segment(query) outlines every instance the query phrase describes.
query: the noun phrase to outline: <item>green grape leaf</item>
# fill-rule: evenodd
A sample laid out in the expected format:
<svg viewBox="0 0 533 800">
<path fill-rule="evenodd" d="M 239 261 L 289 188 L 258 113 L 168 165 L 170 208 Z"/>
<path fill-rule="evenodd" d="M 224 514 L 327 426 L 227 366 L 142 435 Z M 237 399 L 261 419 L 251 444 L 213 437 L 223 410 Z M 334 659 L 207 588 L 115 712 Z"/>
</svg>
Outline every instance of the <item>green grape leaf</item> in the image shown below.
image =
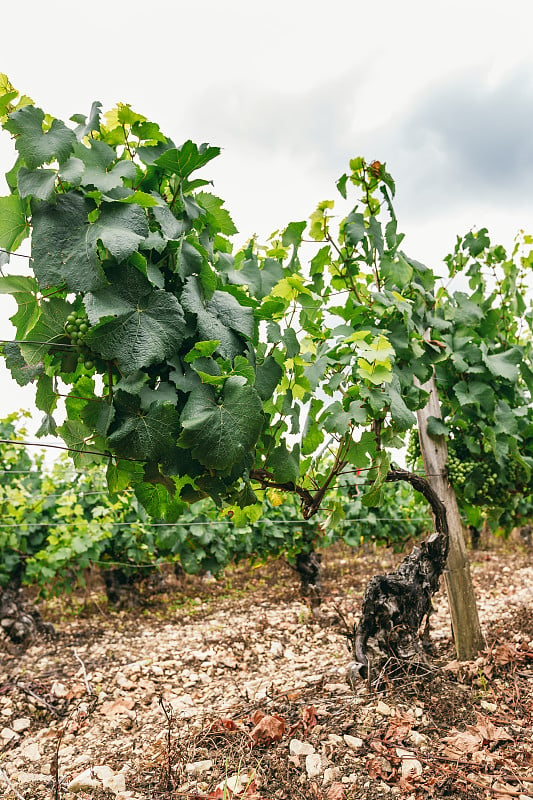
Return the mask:
<svg viewBox="0 0 533 800">
<path fill-rule="evenodd" d="M 287 448 L 286 444 L 283 442 L 270 453 L 266 463 L 266 468 L 273 473 L 275 482 L 286 483 L 296 483 L 300 474 L 299 458 L 300 460 L 300 449 L 298 443 L 294 446 L 292 452 Z"/>
<path fill-rule="evenodd" d="M 26 338 L 27 334 L 36 323 L 40 314 L 40 304 L 38 299 L 35 294 L 31 293 L 18 292 L 14 295 L 18 305 L 18 309 L 10 319 L 16 328 L 18 340 Z"/>
<path fill-rule="evenodd" d="M 219 340 L 218 352 L 225 358 L 232 358 L 243 351 L 243 342 L 237 333 L 247 338 L 252 338 L 254 330 L 254 319 L 252 309 L 240 305 L 238 301 L 229 293 L 216 290 L 209 301 L 205 301 L 198 278 L 192 276 L 187 279 L 181 298 L 183 308 L 187 311 L 196 315 L 199 338 L 203 340 Z"/>
<path fill-rule="evenodd" d="M 495 414 L 495 420 L 496 424 L 494 427 L 495 434 L 499 434 L 503 433 L 509 436 L 516 436 L 518 432 L 518 417 L 505 401 L 499 400 L 496 407 Z"/>
<path fill-rule="evenodd" d="M 302 455 L 310 455 L 318 448 L 323 441 L 324 437 L 322 426 L 316 423 L 318 416 L 323 407 L 323 399 L 313 398 L 311 402 L 304 426 L 302 442 Z"/>
<path fill-rule="evenodd" d="M 66 341 L 64 328 L 70 308 L 63 300 L 53 297 L 41 304 L 41 313 L 35 325 L 28 334 L 29 340 L 20 345 L 21 353 L 28 365 L 33 367 L 43 361 L 44 356 L 60 344 Z"/>
<path fill-rule="evenodd" d="M 488 355 L 483 354 L 483 360 L 489 371 L 493 375 L 497 377 L 501 377 L 512 382 L 516 382 L 518 375 L 518 366 L 521 362 L 523 357 L 522 352 L 519 347 L 514 347 L 504 352 Z"/>
<path fill-rule="evenodd" d="M 11 294 L 15 295 L 18 293 L 32 293 L 38 291 L 38 285 L 36 280 L 32 276 L 12 275 L 0 276 L 0 294 Z"/>
<path fill-rule="evenodd" d="M 71 116 L 71 121 L 78 123 L 78 127 L 75 130 L 75 134 L 80 141 L 93 131 L 98 132 L 100 131 L 100 118 L 102 105 L 99 101 L 94 101 L 91 106 L 91 109 L 88 118 L 79 114 Z"/>
<path fill-rule="evenodd" d="M 349 412 L 344 410 L 341 403 L 338 401 L 333 401 L 324 411 L 320 417 L 319 422 L 327 432 L 342 435 L 348 430 L 350 423 L 351 416 Z"/>
<path fill-rule="evenodd" d="M 81 418 L 86 425 L 97 432 L 100 436 L 104 437 L 107 435 L 109 428 L 115 417 L 115 409 L 112 403 L 104 401 L 99 402 L 96 400 L 87 402 L 81 412 Z"/>
<path fill-rule="evenodd" d="M 301 243 L 303 234 L 307 225 L 306 220 L 298 222 L 291 222 L 282 233 L 282 242 L 283 246 L 287 247 L 291 245 L 297 249 Z"/>
<path fill-rule="evenodd" d="M 34 272 L 42 288 L 65 285 L 67 289 L 77 292 L 86 292 L 96 290 L 107 282 L 97 256 L 96 241 L 91 235 L 88 214 L 95 208 L 93 203 L 73 191 L 57 197 L 56 203 L 41 202 L 34 207 L 32 219 L 32 252 Z"/>
<path fill-rule="evenodd" d="M 196 200 L 206 212 L 207 222 L 212 226 L 213 230 L 220 233 L 225 236 L 230 236 L 238 232 L 228 211 L 223 206 L 225 201 L 211 194 L 204 192 L 200 192 L 195 195 Z"/>
<path fill-rule="evenodd" d="M 104 171 L 116 160 L 117 154 L 114 148 L 105 142 L 99 139 L 89 139 L 89 147 L 82 143 L 76 143 L 73 151 L 73 155 L 81 160 L 84 164 L 86 168 Z"/>
<path fill-rule="evenodd" d="M 391 385 L 387 389 L 390 400 L 390 409 L 393 420 L 398 431 L 406 431 L 413 427 L 416 423 L 416 416 L 407 406 L 401 394 L 401 390 L 399 380 L 395 377 Z"/>
<path fill-rule="evenodd" d="M 154 519 L 165 519 L 168 515 L 172 505 L 173 498 L 166 487 L 160 483 L 146 482 L 144 481 L 139 483 L 134 483 L 134 492 L 137 499 L 150 516 Z"/>
<path fill-rule="evenodd" d="M 187 227 L 186 223 L 182 220 L 178 220 L 174 215 L 168 206 L 156 206 L 152 210 L 154 217 L 160 226 L 162 234 L 166 239 L 173 240 L 179 240 L 186 231 Z"/>
<path fill-rule="evenodd" d="M 381 274 L 384 279 L 399 288 L 405 287 L 409 285 L 412 279 L 413 273 L 413 268 L 403 256 L 400 252 L 394 259 L 385 257 L 381 260 L 380 269 Z"/>
<path fill-rule="evenodd" d="M 135 204 L 143 208 L 152 208 L 158 206 L 161 202 L 151 194 L 150 194 L 137 190 L 121 199 L 120 202 L 124 204 Z"/>
<path fill-rule="evenodd" d="M 261 400 L 267 400 L 271 398 L 282 377 L 283 373 L 281 368 L 274 359 L 270 354 L 262 364 L 258 365 L 256 369 L 255 388 L 258 393 Z"/>
<path fill-rule="evenodd" d="M 123 459 L 119 459 L 115 462 L 109 462 L 106 472 L 107 485 L 110 493 L 115 494 L 121 492 L 142 476 L 142 465 L 138 463 Z"/>
<path fill-rule="evenodd" d="M 136 178 L 136 168 L 132 161 L 121 160 L 108 170 L 99 164 L 93 164 L 85 169 L 81 182 L 83 186 L 93 186 L 99 191 L 105 194 L 116 188 L 124 186 L 123 179 L 132 180 Z M 157 204 L 154 200 L 152 204 Z"/>
<path fill-rule="evenodd" d="M 390 383 L 392 379 L 391 367 L 384 364 L 374 363 L 370 363 L 365 359 L 359 358 L 357 362 L 357 373 L 361 378 L 369 380 L 373 385 L 379 385 L 382 383 Z"/>
<path fill-rule="evenodd" d="M 172 148 L 167 150 L 153 162 L 158 166 L 182 179 L 187 177 L 194 171 L 202 167 L 214 158 L 220 154 L 220 147 L 211 147 L 206 144 L 198 146 L 189 139 L 179 148 Z"/>
<path fill-rule="evenodd" d="M 161 381 L 155 390 L 146 385 L 143 386 L 139 393 L 139 397 L 141 402 L 141 408 L 147 410 L 154 404 L 160 405 L 166 403 L 177 404 L 178 398 L 176 387 L 170 383 Z"/>
<path fill-rule="evenodd" d="M 68 160 L 61 165 L 59 173 L 62 182 L 71 184 L 72 187 L 77 187 L 81 185 L 81 181 L 85 170 L 85 166 L 82 160 L 72 155 Z"/>
<path fill-rule="evenodd" d="M 45 414 L 41 422 L 41 424 L 36 432 L 36 437 L 40 438 L 44 436 L 56 435 L 57 431 L 57 425 L 52 415 L 50 414 Z"/>
<path fill-rule="evenodd" d="M 430 436 L 434 437 L 443 436 L 447 436 L 449 433 L 449 427 L 442 421 L 443 420 L 433 416 L 429 416 L 427 420 L 427 431 Z"/>
<path fill-rule="evenodd" d="M 116 426 L 108 438 L 109 442 L 118 456 L 136 459 L 143 461 L 157 461 L 174 449 L 179 429 L 179 419 L 177 410 L 172 403 L 155 404 L 145 413 L 140 412 L 139 401 L 122 406 L 118 397 Z"/>
<path fill-rule="evenodd" d="M 250 295 L 260 300 L 271 292 L 273 288 L 283 277 L 283 269 L 279 262 L 273 258 L 266 258 L 259 269 L 259 267 L 256 256 L 252 256 L 244 261 L 242 268 L 238 270 L 230 270 L 228 273 L 228 280 L 230 284 L 240 286 L 247 285 L 249 290 Z"/>
<path fill-rule="evenodd" d="M 241 376 L 231 376 L 226 382 L 218 400 L 215 388 L 208 385 L 202 385 L 192 391 L 181 414 L 181 423 L 184 429 L 179 441 L 180 446 L 191 450 L 191 456 L 210 469 L 225 470 L 242 461 L 244 455 L 252 449 L 258 439 L 263 423 L 262 403 L 257 392 Z"/>
<path fill-rule="evenodd" d="M 58 393 L 54 385 L 53 379 L 49 376 L 45 374 L 41 374 L 37 382 L 37 388 L 35 400 L 36 407 L 50 415 L 56 408 L 58 399 Z"/>
<path fill-rule="evenodd" d="M 195 244 L 191 243 L 185 239 L 182 239 L 178 252 L 178 269 L 180 277 L 184 279 L 194 274 L 199 274 L 202 268 L 204 261 L 204 257 Z"/>
<path fill-rule="evenodd" d="M 376 470 L 377 474 L 373 483 L 367 492 L 362 496 L 361 501 L 363 505 L 369 507 L 382 505 L 384 493 L 384 484 L 390 465 L 390 454 L 383 450 L 379 450 L 375 456 L 372 473 Z"/>
<path fill-rule="evenodd" d="M 37 199 L 45 200 L 49 200 L 54 193 L 57 174 L 56 170 L 44 169 L 29 170 L 22 166 L 17 175 L 18 190 L 21 198 L 32 196 Z"/>
<path fill-rule="evenodd" d="M 0 247 L 8 251 L 16 251 L 22 242 L 28 235 L 30 230 L 26 218 L 24 205 L 21 200 L 17 195 L 11 195 L 4 197 L 0 197 Z"/>
<path fill-rule="evenodd" d="M 14 379 L 19 386 L 24 386 L 34 381 L 43 372 L 44 366 L 42 362 L 32 365 L 28 365 L 22 356 L 19 345 L 13 342 L 8 342 L 3 345 L 3 352 L 7 367 L 10 371 Z"/>
<path fill-rule="evenodd" d="M 11 114 L 4 127 L 16 136 L 16 148 L 25 162 L 28 168 L 34 169 L 45 163 L 55 160 L 61 163 L 67 159 L 76 143 L 76 135 L 62 121 L 54 119 L 48 131 L 43 132 L 44 112 L 34 106 L 25 106 Z"/>
<path fill-rule="evenodd" d="M 137 250 L 140 244 L 149 234 L 148 224 L 145 211 L 139 206 L 134 205 L 130 206 L 118 203 L 107 203 L 102 206 L 100 216 L 91 228 L 90 236 L 93 240 L 100 239 L 104 245 L 119 262 L 123 262 Z"/>
<path fill-rule="evenodd" d="M 116 360 L 123 375 L 128 376 L 142 367 L 165 360 L 178 350 L 185 334 L 185 320 L 182 308 L 174 295 L 153 287 L 134 267 L 127 265 L 109 270 L 108 275 L 111 286 L 86 295 L 85 304 L 89 319 L 93 326 L 86 335 L 85 340 L 89 346 L 107 360 Z M 108 320 L 111 315 L 114 319 Z"/>
<path fill-rule="evenodd" d="M 495 398 L 493 388 L 488 384 L 473 381 L 472 382 L 461 381 L 453 386 L 453 390 L 456 397 L 461 406 L 471 405 L 480 406 L 486 412 L 491 413 L 494 408 Z"/>
<path fill-rule="evenodd" d="M 346 219 L 344 225 L 344 234 L 347 245 L 355 246 L 364 239 L 365 233 L 364 215 L 361 213 L 352 212 Z"/>
<path fill-rule="evenodd" d="M 84 424 L 78 420 L 67 419 L 56 431 L 63 439 L 71 450 L 70 454 L 76 467 L 80 468 L 84 468 L 93 463 L 100 463 L 102 459 L 102 448 L 106 445 L 102 440 L 94 436 L 92 431 Z"/>
</svg>

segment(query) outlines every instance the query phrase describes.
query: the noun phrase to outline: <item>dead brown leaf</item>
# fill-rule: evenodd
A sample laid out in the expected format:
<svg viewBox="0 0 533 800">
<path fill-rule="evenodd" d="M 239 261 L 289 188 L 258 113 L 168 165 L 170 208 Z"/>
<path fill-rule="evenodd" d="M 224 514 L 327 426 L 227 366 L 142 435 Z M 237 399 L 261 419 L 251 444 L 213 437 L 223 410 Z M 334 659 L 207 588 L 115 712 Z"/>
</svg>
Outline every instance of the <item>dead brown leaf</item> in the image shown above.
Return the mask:
<svg viewBox="0 0 533 800">
<path fill-rule="evenodd" d="M 326 796 L 326 800 L 345 800 L 345 789 L 342 783 L 338 782 L 334 782 L 328 789 Z"/>
<path fill-rule="evenodd" d="M 258 724 L 262 718 L 263 719 L 265 717 L 265 713 L 260 709 L 256 709 L 250 716 L 251 721 L 254 726 Z"/>
<path fill-rule="evenodd" d="M 376 756 L 368 761 L 366 765 L 367 771 L 370 777 L 374 779 L 379 778 L 386 781 L 390 781 L 393 776 L 394 770 L 389 760 L 382 756 Z"/>
<path fill-rule="evenodd" d="M 316 726 L 318 722 L 316 714 L 317 714 L 315 706 L 314 705 L 304 708 L 302 715 L 302 719 L 305 729 L 308 730 Z"/>
<path fill-rule="evenodd" d="M 391 742 L 400 743 L 410 732 L 415 720 L 412 716 L 398 714 L 392 718 L 388 726 L 383 739 L 386 742 Z"/>
<path fill-rule="evenodd" d="M 236 721 L 229 718 L 220 718 L 213 721 L 207 728 L 207 732 L 212 733 L 225 733 L 229 731 L 235 731 L 240 730 L 244 727 L 242 723 Z"/>
<path fill-rule="evenodd" d="M 101 713 L 108 717 L 112 717 L 121 714 L 126 714 L 134 708 L 135 702 L 133 698 L 121 698 L 113 701 L 104 701 L 101 707 Z"/>
<path fill-rule="evenodd" d="M 285 720 L 279 714 L 263 716 L 255 726 L 250 735 L 254 744 L 270 744 L 275 741 L 281 741 L 285 730 Z"/>
<path fill-rule="evenodd" d="M 466 728 L 475 735 L 478 734 L 482 736 L 485 743 L 504 741 L 512 741 L 513 737 L 509 735 L 505 729 L 501 727 L 496 727 L 492 721 L 488 717 L 478 714 L 478 720 L 477 724 L 473 726 L 470 725 Z"/>
<path fill-rule="evenodd" d="M 442 742 L 447 744 L 443 749 L 443 755 L 448 758 L 457 758 L 467 754 L 473 753 L 481 749 L 483 745 L 483 736 L 478 732 L 472 733 L 468 731 L 461 732 L 457 731 L 451 735 L 443 738 Z"/>
</svg>

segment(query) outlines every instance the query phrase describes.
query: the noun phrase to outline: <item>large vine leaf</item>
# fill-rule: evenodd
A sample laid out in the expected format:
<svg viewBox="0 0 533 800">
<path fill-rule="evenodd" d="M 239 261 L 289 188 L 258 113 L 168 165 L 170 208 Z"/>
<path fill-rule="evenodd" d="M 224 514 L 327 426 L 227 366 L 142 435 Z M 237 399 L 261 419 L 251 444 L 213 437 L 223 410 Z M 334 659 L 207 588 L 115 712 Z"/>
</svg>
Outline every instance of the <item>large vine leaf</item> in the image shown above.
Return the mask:
<svg viewBox="0 0 533 800">
<path fill-rule="evenodd" d="M 487 355 L 483 355 L 484 362 L 491 374 L 497 377 L 501 377 L 512 382 L 516 381 L 518 376 L 518 366 L 523 358 L 521 350 L 516 346 L 504 352 Z"/>
<path fill-rule="evenodd" d="M 61 162 L 67 159 L 76 143 L 76 135 L 62 121 L 54 119 L 48 131 L 43 131 L 44 112 L 34 106 L 26 106 L 12 113 L 4 127 L 16 136 L 16 148 L 30 169 L 34 169 L 53 160 Z"/>
<path fill-rule="evenodd" d="M 94 208 L 94 203 L 74 192 L 70 192 L 58 197 L 55 204 L 44 202 L 35 204 L 32 219 L 32 246 L 33 268 L 41 288 L 65 285 L 70 291 L 81 292 L 93 291 L 105 285 L 106 279 L 97 256 L 96 241 L 91 235 L 88 215 Z"/>
<path fill-rule="evenodd" d="M 2 348 L 7 367 L 10 371 L 12 376 L 19 386 L 24 386 L 32 382 L 43 372 L 44 365 L 41 361 L 35 365 L 28 365 L 21 354 L 19 345 L 13 342 L 9 342 L 4 344 Z"/>
<path fill-rule="evenodd" d="M 85 186 L 91 185 L 104 194 L 116 188 L 123 186 L 123 179 L 134 179 L 136 174 L 136 168 L 132 161 L 120 161 L 108 170 L 108 168 L 96 163 L 86 168 L 81 182 Z"/>
<path fill-rule="evenodd" d="M 155 160 L 155 164 L 176 175 L 182 179 L 187 177 L 194 171 L 198 169 L 220 154 L 220 147 L 211 147 L 206 144 L 198 146 L 189 139 L 179 148 L 175 148 L 169 149 Z"/>
<path fill-rule="evenodd" d="M 21 200 L 16 194 L 4 197 L 0 197 L 0 247 L 8 251 L 16 251 L 23 240 L 28 236 L 30 230 L 25 216 L 24 205 Z"/>
<path fill-rule="evenodd" d="M 407 406 L 401 394 L 401 387 L 398 379 L 395 375 L 391 385 L 387 389 L 390 400 L 390 411 L 395 424 L 398 431 L 406 431 L 413 427 L 416 423 L 416 418 L 412 411 Z"/>
<path fill-rule="evenodd" d="M 266 468 L 273 473 L 275 480 L 282 483 L 296 483 L 300 475 L 300 468 L 299 464 L 300 454 L 300 449 L 297 443 L 291 452 L 287 447 L 284 441 L 270 453 L 266 463 Z"/>
<path fill-rule="evenodd" d="M 38 319 L 40 314 L 40 305 L 37 295 L 38 285 L 36 280 L 31 276 L 10 275 L 0 277 L 0 294 L 7 293 L 11 294 L 17 302 L 18 308 L 14 315 L 10 318 L 16 328 L 18 340 L 25 338 L 29 330 L 34 326 Z"/>
<path fill-rule="evenodd" d="M 153 404 L 146 413 L 142 413 L 138 401 L 133 400 L 131 395 L 127 396 L 127 400 L 123 405 L 118 392 L 117 425 L 108 438 L 110 443 L 118 456 L 146 461 L 158 461 L 175 448 L 179 427 L 179 416 L 175 406 L 171 403 Z"/>
<path fill-rule="evenodd" d="M 100 119 L 102 104 L 98 101 L 94 101 L 91 106 L 91 109 L 88 118 L 83 115 L 77 114 L 70 118 L 71 120 L 79 124 L 75 131 L 77 138 L 80 140 L 91 132 L 100 130 Z"/>
<path fill-rule="evenodd" d="M 209 469 L 225 470 L 242 461 L 244 455 L 255 446 L 263 425 L 263 417 L 261 401 L 255 389 L 247 384 L 245 379 L 239 376 L 231 376 L 226 382 L 218 400 L 215 388 L 209 385 L 202 385 L 192 391 L 181 415 L 181 423 L 184 429 L 178 443 L 182 447 L 190 449 L 192 456 Z"/>
<path fill-rule="evenodd" d="M 228 293 L 217 290 L 208 302 L 204 299 L 199 278 L 192 276 L 187 279 L 181 298 L 184 309 L 196 315 L 199 338 L 203 340 L 219 340 L 218 352 L 225 358 L 232 358 L 239 354 L 243 351 L 243 342 L 239 334 L 247 338 L 252 338 L 254 330 L 254 319 L 252 309 L 240 305 L 237 299 Z"/>
<path fill-rule="evenodd" d="M 17 175 L 18 190 L 21 198 L 32 196 L 37 199 L 46 200 L 50 200 L 54 192 L 57 175 L 56 170 L 44 169 L 29 170 L 22 166 Z"/>
<path fill-rule="evenodd" d="M 85 337 L 88 344 L 106 360 L 116 360 L 123 375 L 127 376 L 139 369 L 164 360 L 179 350 L 185 331 L 185 320 L 182 308 L 176 298 L 171 294 L 153 287 L 134 267 L 128 265 L 109 270 L 110 286 L 87 295 L 85 303 L 89 319 L 94 326 Z M 106 319 L 112 315 L 114 319 Z"/>
<path fill-rule="evenodd" d="M 207 220 L 213 227 L 217 231 L 226 236 L 230 236 L 238 232 L 232 219 L 227 209 L 223 208 L 224 201 L 216 196 L 205 192 L 200 192 L 195 196 L 198 203 L 203 207 L 207 214 Z"/>
<path fill-rule="evenodd" d="M 68 446 L 71 450 L 70 454 L 76 467 L 82 469 L 93 463 L 99 463 L 102 459 L 102 453 L 105 442 L 101 437 L 95 436 L 93 432 L 79 420 L 67 419 L 57 430 Z"/>
<path fill-rule="evenodd" d="M 105 203 L 102 207 L 99 218 L 91 228 L 90 234 L 95 243 L 98 238 L 118 261 L 123 262 L 137 250 L 140 244 L 149 234 L 146 212 L 137 205 L 126 205 L 119 203 Z"/>
<path fill-rule="evenodd" d="M 29 366 L 34 366 L 43 361 L 45 355 L 65 340 L 65 332 L 64 327 L 70 310 L 63 300 L 53 297 L 41 304 L 41 313 L 35 325 L 28 334 L 29 340 L 19 345 L 22 355 Z"/>
</svg>

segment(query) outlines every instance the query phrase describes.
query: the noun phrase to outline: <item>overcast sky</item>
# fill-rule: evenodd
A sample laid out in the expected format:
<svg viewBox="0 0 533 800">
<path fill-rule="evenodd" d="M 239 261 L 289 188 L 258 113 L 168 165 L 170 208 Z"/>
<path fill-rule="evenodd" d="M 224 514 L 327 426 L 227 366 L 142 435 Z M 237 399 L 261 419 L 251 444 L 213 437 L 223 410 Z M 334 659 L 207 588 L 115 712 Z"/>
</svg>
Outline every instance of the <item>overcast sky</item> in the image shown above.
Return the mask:
<svg viewBox="0 0 533 800">
<path fill-rule="evenodd" d="M 278 0 L 200 0 L 121 3 L 95 0 L 83 5 L 67 0 L 27 1 L 23 4 L 10 3 L 2 10 L 3 28 L 0 69 L 44 110 L 64 120 L 76 113 L 87 113 L 96 98 L 108 109 L 121 100 L 156 122 L 178 144 L 188 138 L 221 146 L 223 155 L 208 166 L 215 192 L 224 198 L 244 241 L 253 233 L 263 236 L 293 220 L 305 219 L 321 199 L 336 197 L 334 182 L 346 169 L 349 158 L 358 155 L 386 162 L 397 183 L 397 211 L 408 254 L 437 268 L 458 235 L 473 227 L 487 226 L 495 239 L 509 245 L 520 228 L 533 232 L 533 87 L 532 8 L 530 0 L 452 0 L 352 1 Z M 31 408 L 32 387 L 20 391 L 1 364 L 0 369 L 0 417 L 19 407 Z M 0 174 L 8 171 L 15 158 L 9 134 L 0 133 Z M 0 297 L 0 339 L 12 336 L 9 301 Z"/>
</svg>

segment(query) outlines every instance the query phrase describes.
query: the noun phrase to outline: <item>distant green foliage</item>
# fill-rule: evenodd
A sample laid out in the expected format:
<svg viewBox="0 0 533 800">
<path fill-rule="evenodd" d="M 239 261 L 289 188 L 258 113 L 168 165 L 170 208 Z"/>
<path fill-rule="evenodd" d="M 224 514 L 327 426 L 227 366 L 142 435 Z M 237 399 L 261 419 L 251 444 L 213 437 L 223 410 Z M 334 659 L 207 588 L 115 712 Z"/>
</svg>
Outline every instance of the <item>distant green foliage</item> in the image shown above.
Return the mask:
<svg viewBox="0 0 533 800">
<path fill-rule="evenodd" d="M 67 123 L 49 117 L 0 76 L 0 119 L 13 138 L 17 159 L 7 178 L 11 194 L 0 200 L 0 248 L 12 250 L 31 234 L 31 274 L 0 276 L 0 291 L 16 298 L 16 341 L 2 346 L 7 365 L 18 384 L 36 383 L 36 404 L 44 414 L 40 434 L 56 432 L 64 439 L 78 469 L 103 462 L 111 499 L 130 489 L 150 518 L 176 527 L 164 545 L 195 568 L 211 559 L 215 569 L 241 550 L 239 540 L 221 541 L 222 530 L 204 531 L 194 556 L 177 522 L 210 512 L 211 501 L 240 527 L 259 530 L 265 490 L 296 494 L 295 506 L 307 521 L 322 509 L 332 531 L 346 513 L 335 492 L 347 471 L 365 470 L 365 491 L 357 501 L 357 516 L 387 503 L 387 479 L 394 450 L 402 446 L 428 396 L 419 386 L 435 373 L 443 408 L 443 420 L 429 418 L 429 434 L 450 437 L 451 468 L 470 519 L 489 498 L 491 516 L 501 519 L 520 492 L 529 494 L 533 459 L 532 365 L 531 352 L 533 318 L 525 278 L 533 263 L 533 240 L 525 235 L 509 256 L 502 246 L 493 246 L 485 229 L 465 235 L 446 259 L 451 282 L 445 287 L 435 272 L 404 253 L 394 206 L 395 184 L 384 163 L 356 157 L 336 184 L 339 199 L 320 202 L 307 221 L 293 221 L 262 244 L 253 239 L 236 251 L 230 239 L 236 230 L 222 199 L 212 193 L 202 171 L 219 153 L 219 148 L 187 141 L 178 146 L 155 124 L 122 103 L 103 115 L 99 102 Z M 397 541 L 393 531 L 368 521 L 369 538 Z M 265 523 L 263 533 L 275 553 L 279 535 Z M 410 517 L 409 500 L 399 492 L 393 502 Z M 300 536 L 320 537 L 314 524 L 302 526 Z M 61 426 L 57 424 L 59 405 L 66 414 Z"/>
<path fill-rule="evenodd" d="M 39 587 L 42 594 L 67 592 L 82 584 L 86 568 L 96 566 L 103 570 L 117 567 L 125 574 L 140 576 L 164 563 L 179 563 L 186 573 L 210 572 L 218 576 L 229 564 L 244 560 L 260 564 L 270 557 L 284 557 L 293 565 L 299 553 L 308 552 L 342 541 L 352 547 L 373 543 L 402 548 L 406 542 L 423 534 L 431 524 L 427 508 L 406 488 L 395 484 L 385 487 L 386 504 L 377 512 L 364 507 L 360 501 L 364 490 L 361 477 L 346 478 L 331 497 L 331 510 L 321 520 L 303 520 L 293 494 L 276 490 L 262 492 L 263 512 L 253 524 L 246 515 L 222 514 L 209 498 L 191 507 L 184 505 L 182 514 L 172 523 L 150 520 L 130 489 L 109 497 L 104 465 L 95 464 L 78 473 L 69 458 L 63 456 L 47 467 L 41 454 L 34 458 L 23 445 L 0 444 L 3 474 L 0 483 L 0 586 L 14 580 Z M 0 421 L 0 438 L 22 442 L 26 433 L 22 415 L 14 414 Z"/>
</svg>

